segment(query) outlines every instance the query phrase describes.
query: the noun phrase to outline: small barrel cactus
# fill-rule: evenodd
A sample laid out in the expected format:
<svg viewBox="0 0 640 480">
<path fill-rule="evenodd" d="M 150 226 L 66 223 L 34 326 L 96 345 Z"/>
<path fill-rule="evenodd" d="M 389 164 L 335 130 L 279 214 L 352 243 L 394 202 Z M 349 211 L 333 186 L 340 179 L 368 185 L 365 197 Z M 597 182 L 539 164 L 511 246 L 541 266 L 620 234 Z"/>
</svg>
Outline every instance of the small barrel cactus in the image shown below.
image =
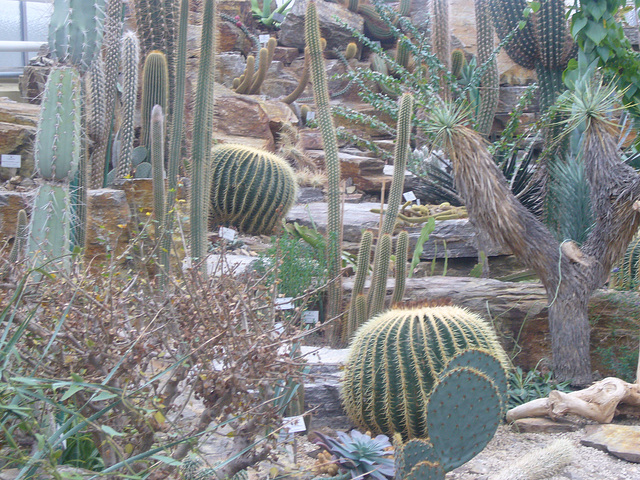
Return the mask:
<svg viewBox="0 0 640 480">
<path fill-rule="evenodd" d="M 452 306 L 428 307 L 390 310 L 370 320 L 357 331 L 351 346 L 351 354 L 345 369 L 342 394 L 345 411 L 356 426 L 378 433 L 392 435 L 398 431 L 404 439 L 425 437 L 427 433 L 427 403 L 435 382 L 453 357 L 469 349 L 484 350 L 497 358 L 504 367 L 508 367 L 508 360 L 492 327 L 480 317 L 463 308 Z"/>
<path fill-rule="evenodd" d="M 225 144 L 214 147 L 212 152 L 213 156 L 211 168 L 212 185 L 211 198 L 211 218 L 214 224 L 235 227 L 240 231 L 251 235 L 270 234 L 295 202 L 297 187 L 294 171 L 285 160 L 269 152 L 241 145 Z"/>
</svg>

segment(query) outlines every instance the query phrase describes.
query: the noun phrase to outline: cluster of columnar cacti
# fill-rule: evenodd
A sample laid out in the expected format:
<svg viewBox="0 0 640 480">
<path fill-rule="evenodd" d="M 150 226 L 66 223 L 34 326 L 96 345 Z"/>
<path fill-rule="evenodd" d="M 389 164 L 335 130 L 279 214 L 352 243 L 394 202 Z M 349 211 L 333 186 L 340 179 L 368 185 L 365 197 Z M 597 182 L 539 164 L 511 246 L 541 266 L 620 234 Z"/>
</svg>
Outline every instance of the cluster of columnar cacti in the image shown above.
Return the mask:
<svg viewBox="0 0 640 480">
<path fill-rule="evenodd" d="M 426 405 L 426 418 L 428 438 L 414 438 L 403 444 L 401 436 L 396 436 L 396 468 L 395 479 L 400 480 L 444 480 L 446 473 L 462 465 L 481 452 L 494 435 L 499 424 L 501 413 L 502 395 L 496 385 L 496 377 L 490 372 L 485 371 L 473 361 L 475 351 L 470 351 L 466 362 L 468 366 L 457 366 L 454 358 L 440 375 L 433 387 Z M 497 359 L 493 356 L 493 362 L 497 367 L 497 381 L 506 381 L 506 375 Z M 485 353 L 476 351 L 483 364 Z"/>
<path fill-rule="evenodd" d="M 316 107 L 316 120 L 320 129 L 325 153 L 325 163 L 328 180 L 327 201 L 328 209 L 326 253 L 329 279 L 333 281 L 328 288 L 328 318 L 334 318 L 342 313 L 342 285 L 340 280 L 341 266 L 342 220 L 340 196 L 341 167 L 338 152 L 338 144 L 329 101 L 329 93 L 320 32 L 317 9 L 315 1 L 309 0 L 307 7 L 305 22 L 305 39 L 308 50 L 310 71 Z M 334 334 L 332 342 L 338 342 L 339 338 Z"/>
<path fill-rule="evenodd" d="M 245 71 L 241 77 L 234 79 L 233 86 L 236 93 L 253 94 L 258 94 L 266 76 L 268 69 L 272 62 L 277 44 L 277 40 L 272 36 L 268 41 L 265 47 L 261 48 L 259 52 L 258 63 L 257 69 L 255 66 L 255 58 L 251 54 L 247 59 Z"/>
<path fill-rule="evenodd" d="M 351 344 L 351 353 L 346 366 L 343 383 L 342 396 L 345 411 L 356 426 L 378 433 L 392 435 L 397 431 L 404 439 L 425 437 L 434 433 L 429 424 L 438 418 L 427 412 L 433 389 L 452 358 L 470 349 L 481 349 L 497 359 L 492 362 L 486 354 L 483 360 L 473 359 L 467 366 L 465 357 L 453 366 L 465 368 L 469 365 L 489 376 L 501 379 L 491 382 L 499 398 L 507 390 L 504 369 L 509 363 L 491 325 L 478 316 L 460 307 L 448 306 L 394 309 L 373 318 L 358 330 Z M 496 418 L 502 406 L 498 398 Z"/>
<path fill-rule="evenodd" d="M 522 67 L 536 70 L 540 89 L 540 109 L 545 112 L 554 102 L 563 89 L 562 74 L 569 60 L 575 56 L 577 50 L 570 34 L 566 18 L 565 5 L 564 0 L 548 0 L 541 2 L 539 10 L 531 14 L 523 29 L 517 28 L 524 19 L 524 12 L 528 5 L 527 0 L 490 0 L 492 16 L 499 38 L 505 38 L 510 32 L 515 32 L 512 39 L 504 48 L 511 59 Z"/>
<path fill-rule="evenodd" d="M 194 265 L 203 261 L 207 254 L 207 237 L 210 201 L 209 194 L 211 187 L 210 169 L 212 140 L 214 89 L 215 46 L 217 33 L 216 26 L 216 0 L 204 0 L 201 44 L 200 63 L 198 75 L 194 114 L 193 142 L 191 164 L 190 220 L 191 230 L 191 258 Z"/>
<path fill-rule="evenodd" d="M 46 183 L 38 188 L 32 211 L 28 250 L 31 259 L 36 266 L 41 266 L 48 261 L 64 257 L 70 252 L 70 245 L 72 206 L 69 185 L 76 175 L 82 153 L 82 88 L 79 71 L 74 67 L 57 66 L 51 70 L 43 95 L 41 114 L 35 139 L 34 156 L 37 172 Z"/>
<path fill-rule="evenodd" d="M 294 172 L 285 160 L 269 152 L 241 145 L 225 144 L 214 147 L 211 168 L 212 187 L 211 192 L 211 219 L 214 225 L 232 226 L 247 234 L 270 234 L 283 218 L 295 201 L 297 188 Z"/>
<path fill-rule="evenodd" d="M 397 133 L 394 156 L 394 173 L 389 195 L 388 206 L 380 230 L 374 256 L 374 263 L 371 284 L 364 303 L 364 285 L 369 269 L 369 261 L 372 238 L 370 232 L 365 232 L 362 237 L 357 265 L 356 276 L 352 293 L 352 299 L 348 318 L 345 324 L 342 337 L 344 341 L 349 340 L 357 329 L 368 319 L 381 312 L 384 308 L 386 296 L 387 278 L 392 250 L 392 237 L 402 197 L 406 165 L 409 152 L 409 144 L 411 129 L 411 120 L 413 109 L 413 97 L 407 93 L 401 97 L 397 126 Z M 405 278 L 409 244 L 407 232 L 401 232 L 398 237 L 396 245 L 396 283 L 391 303 L 401 302 L 404 292 Z"/>
<path fill-rule="evenodd" d="M 169 91 L 173 92 L 175 88 L 175 75 L 176 47 L 178 32 L 177 23 L 179 0 L 135 0 L 133 4 L 135 13 L 136 29 L 140 42 L 141 58 L 145 59 L 150 52 L 156 50 L 165 54 L 168 63 Z M 173 98 L 169 98 L 170 103 L 167 108 L 163 108 L 166 114 L 173 114 Z"/>
</svg>

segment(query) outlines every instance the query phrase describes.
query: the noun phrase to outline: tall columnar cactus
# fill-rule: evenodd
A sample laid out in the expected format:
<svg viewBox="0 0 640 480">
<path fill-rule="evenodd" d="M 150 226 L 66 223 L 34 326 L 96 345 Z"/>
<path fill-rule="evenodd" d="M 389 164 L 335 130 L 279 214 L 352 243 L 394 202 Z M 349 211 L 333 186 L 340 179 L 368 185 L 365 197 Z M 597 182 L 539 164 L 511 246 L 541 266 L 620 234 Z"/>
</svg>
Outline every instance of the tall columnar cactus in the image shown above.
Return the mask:
<svg viewBox="0 0 640 480">
<path fill-rule="evenodd" d="M 117 166 L 116 178 L 123 178 L 131 175 L 132 161 L 132 156 L 135 134 L 135 129 L 134 120 L 137 94 L 138 80 L 139 56 L 139 43 L 135 32 L 129 32 L 124 35 L 122 46 L 122 61 L 123 83 L 122 106 L 122 123 L 120 128 L 121 136 L 121 144 L 120 155 Z"/>
<path fill-rule="evenodd" d="M 391 255 L 392 245 L 391 234 L 387 233 L 382 233 L 378 240 L 375 251 L 374 262 L 371 284 L 368 294 L 368 302 L 369 308 L 368 315 L 369 319 L 383 311 L 386 295 L 387 277 Z"/>
<path fill-rule="evenodd" d="M 434 52 L 440 62 L 444 66 L 445 73 L 451 70 L 451 38 L 449 18 L 449 0 L 433 0 L 433 21 L 432 40 Z M 448 99 L 450 94 L 448 84 L 448 78 L 440 78 L 440 94 L 443 99 Z"/>
<path fill-rule="evenodd" d="M 367 318 L 359 319 L 356 308 L 356 299 L 359 295 L 363 295 L 366 280 L 369 270 L 372 243 L 373 239 L 373 234 L 369 229 L 362 234 L 357 258 L 356 271 L 352 292 L 352 296 L 346 328 L 343 331 L 343 343 L 347 343 L 357 329 Z"/>
<path fill-rule="evenodd" d="M 396 246 L 395 253 L 396 257 L 395 266 L 395 284 L 391 302 L 392 306 L 402 302 L 406 283 L 407 265 L 409 246 L 409 237 L 408 232 L 403 230 L 398 235 L 396 242 Z"/>
<path fill-rule="evenodd" d="M 203 26 L 201 40 L 201 50 L 195 103 L 191 173 L 190 215 L 191 237 L 191 257 L 194 265 L 203 261 L 207 254 L 207 237 L 210 199 L 209 194 L 211 186 L 210 170 L 212 138 L 214 91 L 214 65 L 216 38 L 216 0 L 205 0 L 203 12 Z"/>
<path fill-rule="evenodd" d="M 88 70 L 91 64 L 100 51 L 103 34 L 103 24 L 105 12 L 106 0 L 55 0 L 53 13 L 50 20 L 49 29 L 49 47 L 53 57 L 63 64 L 75 65 L 82 74 Z"/>
<path fill-rule="evenodd" d="M 508 360 L 490 324 L 478 316 L 462 308 L 450 306 L 410 309 L 397 309 L 391 310 L 368 321 L 356 334 L 351 344 L 351 353 L 345 369 L 342 394 L 345 411 L 356 426 L 389 435 L 399 432 L 404 439 L 425 437 L 427 433 L 427 406 L 431 392 L 439 376 L 454 356 L 470 348 L 478 348 L 487 351 L 499 359 L 506 369 Z"/>
<path fill-rule="evenodd" d="M 486 137 L 491 133 L 494 117 L 497 110 L 499 95 L 499 76 L 496 58 L 489 60 L 494 50 L 494 43 L 495 31 L 489 5 L 489 0 L 476 0 L 475 5 L 478 51 L 478 64 L 482 66 L 486 62 L 490 62 L 481 80 L 479 95 L 479 104 L 477 113 L 476 130 Z"/>
<path fill-rule="evenodd" d="M 523 29 L 516 28 L 524 18 L 524 11 L 528 4 L 527 0 L 489 0 L 493 19 L 499 38 L 504 38 L 510 33 L 515 30 L 513 38 L 504 48 L 512 60 L 522 67 L 536 70 L 540 87 L 540 108 L 544 113 L 554 102 L 563 89 L 562 74 L 568 62 L 576 53 L 576 47 L 570 35 L 565 14 L 565 4 L 563 0 L 548 0 L 541 2 L 540 10 L 531 14 Z"/>
<path fill-rule="evenodd" d="M 334 318 L 342 313 L 342 285 L 340 277 L 341 267 L 342 221 L 340 199 L 340 188 L 341 172 L 336 133 L 329 103 L 329 92 L 325 66 L 322 51 L 320 31 L 315 1 L 310 0 L 307 5 L 305 24 L 305 40 L 309 50 L 310 64 L 310 70 L 316 107 L 316 120 L 320 128 L 325 152 L 325 161 L 328 178 L 328 191 L 327 252 L 328 276 L 332 281 L 328 289 L 328 318 Z M 338 342 L 340 338 L 333 337 L 331 341 Z"/>
<path fill-rule="evenodd" d="M 165 226 L 160 243 L 160 264 L 165 276 L 161 280 L 160 284 L 163 286 L 164 279 L 170 270 L 170 255 L 172 244 L 173 223 L 175 212 L 175 202 L 177 194 L 179 170 L 179 166 L 181 162 L 181 153 L 183 142 L 186 68 L 187 50 L 187 40 L 189 9 L 189 0 L 181 0 L 180 3 L 175 80 L 176 88 L 174 97 L 173 116 L 170 129 L 169 150 L 167 165 L 167 190 L 165 206 L 164 221 Z"/>
<path fill-rule="evenodd" d="M 82 115 L 81 111 L 82 97 L 82 87 L 78 70 L 73 67 L 54 67 L 49 75 L 43 96 L 41 114 L 36 135 L 34 154 L 37 173 L 47 182 L 38 189 L 32 213 L 28 246 L 29 257 L 37 268 L 48 261 L 62 258 L 70 252 L 71 218 L 72 214 L 69 184 L 76 174 L 82 153 Z"/>
<path fill-rule="evenodd" d="M 157 50 L 153 50 L 147 54 L 144 64 L 142 75 L 141 116 L 141 136 L 140 143 L 148 148 L 150 147 L 150 130 L 151 112 L 155 105 L 160 105 L 164 114 L 168 111 L 169 93 L 169 84 L 168 67 L 166 55 L 162 52 Z"/>
<path fill-rule="evenodd" d="M 164 153 L 165 133 L 163 108 L 159 105 L 155 105 L 151 111 L 150 120 L 150 146 L 149 150 L 152 169 L 153 195 L 153 211 L 154 217 L 157 223 L 157 228 L 162 236 L 165 224 L 165 212 L 166 194 L 164 186 L 165 169 L 164 168 Z"/>
<path fill-rule="evenodd" d="M 411 51 L 409 47 L 406 42 L 411 41 L 407 39 L 407 40 L 403 41 L 402 39 L 398 39 L 396 46 L 396 50 L 395 59 L 396 63 L 406 69 L 409 68 L 411 56 Z"/>
<path fill-rule="evenodd" d="M 240 145 L 225 144 L 214 147 L 211 168 L 212 185 L 211 192 L 211 220 L 216 225 L 232 226 L 245 233 L 254 235 L 270 234 L 284 217 L 295 201 L 297 189 L 294 172 L 285 160 L 266 151 Z"/>
</svg>

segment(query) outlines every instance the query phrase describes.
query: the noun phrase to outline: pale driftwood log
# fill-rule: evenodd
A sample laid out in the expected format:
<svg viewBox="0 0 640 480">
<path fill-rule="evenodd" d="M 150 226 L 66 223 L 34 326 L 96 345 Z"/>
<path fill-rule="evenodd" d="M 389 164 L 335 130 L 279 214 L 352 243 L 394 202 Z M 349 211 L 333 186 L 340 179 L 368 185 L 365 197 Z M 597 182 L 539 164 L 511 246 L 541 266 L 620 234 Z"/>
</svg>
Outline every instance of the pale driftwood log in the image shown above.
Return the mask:
<svg viewBox="0 0 640 480">
<path fill-rule="evenodd" d="M 548 417 L 553 420 L 557 420 L 570 414 L 578 416 L 601 423 L 610 423 L 613 419 L 619 404 L 625 404 L 636 408 L 640 413 L 640 383 L 628 383 L 618 378 L 608 377 L 583 390 L 567 393 L 556 391 L 551 392 L 548 398 L 538 399 L 508 410 L 506 418 L 509 423 L 521 418 L 534 417 Z"/>
</svg>

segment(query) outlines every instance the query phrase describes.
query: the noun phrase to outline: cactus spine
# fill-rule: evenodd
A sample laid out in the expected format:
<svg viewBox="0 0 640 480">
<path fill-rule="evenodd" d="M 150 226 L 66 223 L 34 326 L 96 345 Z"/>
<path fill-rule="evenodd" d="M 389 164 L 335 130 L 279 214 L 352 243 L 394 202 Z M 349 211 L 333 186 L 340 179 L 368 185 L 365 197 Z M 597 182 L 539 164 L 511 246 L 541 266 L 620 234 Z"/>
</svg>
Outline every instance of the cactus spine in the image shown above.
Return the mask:
<svg viewBox="0 0 640 480">
<path fill-rule="evenodd" d="M 325 152 L 325 160 L 328 179 L 328 186 L 327 259 L 329 279 L 333 281 L 328 288 L 328 318 L 337 317 L 342 311 L 341 255 L 342 231 L 342 220 L 340 204 L 340 191 L 341 169 L 338 154 L 337 138 L 330 107 L 328 85 L 322 50 L 320 32 L 315 1 L 309 0 L 307 7 L 305 22 L 305 36 L 310 58 L 310 69 L 316 106 L 317 122 L 320 128 Z M 333 332 L 330 336 L 333 343 L 340 340 Z"/>
<path fill-rule="evenodd" d="M 36 135 L 34 156 L 37 171 L 47 183 L 40 187 L 36 195 L 31 221 L 28 248 L 29 256 L 35 266 L 40 268 L 47 261 L 63 258 L 62 265 L 66 267 L 67 261 L 63 257 L 70 252 L 71 216 L 71 198 L 69 190 L 69 183 L 76 174 L 82 153 L 81 121 L 82 87 L 78 70 L 73 67 L 55 67 L 51 71 L 45 87 L 40 118 Z"/>
<path fill-rule="evenodd" d="M 211 220 L 216 224 L 234 227 L 249 235 L 270 234 L 284 217 L 295 201 L 297 189 L 294 172 L 286 161 L 275 155 L 265 151 L 240 145 L 225 144 L 214 147 L 211 168 L 212 185 L 211 192 Z"/>
<path fill-rule="evenodd" d="M 141 125 L 141 136 L 140 143 L 146 147 L 150 147 L 150 130 L 151 112 L 155 105 L 160 105 L 164 114 L 168 111 L 169 91 L 169 79 L 167 59 L 163 52 L 155 50 L 148 53 L 144 63 L 142 75 L 141 116 L 142 120 Z"/>
<path fill-rule="evenodd" d="M 216 5 L 214 0 L 205 0 L 204 5 L 200 63 L 198 74 L 197 88 L 195 104 L 193 142 L 191 168 L 191 179 L 192 183 L 190 199 L 191 245 L 191 254 L 193 266 L 203 261 L 207 254 L 207 238 L 211 182 L 209 172 L 211 157 L 214 91 L 213 85 L 216 36 Z"/>
<path fill-rule="evenodd" d="M 122 96 L 122 124 L 120 128 L 121 136 L 121 146 L 120 155 L 118 160 L 116 177 L 121 179 L 130 175 L 132 166 L 132 154 L 135 135 L 134 119 L 138 84 L 139 52 L 139 45 L 137 37 L 134 32 L 129 32 L 124 35 L 122 46 L 123 95 Z"/>
<path fill-rule="evenodd" d="M 87 2 L 86 0 L 55 0 L 53 13 L 50 20 L 49 29 L 49 47 L 53 57 L 63 64 L 70 64 L 76 66 L 82 74 L 86 72 L 100 51 L 103 35 L 103 25 L 105 10 L 105 0 L 96 0 Z"/>
<path fill-rule="evenodd" d="M 404 439 L 425 437 L 427 433 L 427 403 L 434 385 L 440 374 L 455 355 L 469 348 L 483 349 L 496 356 L 506 368 L 508 360 L 491 326 L 481 318 L 462 308 L 445 306 L 413 309 L 394 309 L 371 319 L 357 332 L 351 344 L 351 353 L 345 369 L 342 396 L 345 411 L 356 426 L 389 435 L 399 431 Z"/>
</svg>

